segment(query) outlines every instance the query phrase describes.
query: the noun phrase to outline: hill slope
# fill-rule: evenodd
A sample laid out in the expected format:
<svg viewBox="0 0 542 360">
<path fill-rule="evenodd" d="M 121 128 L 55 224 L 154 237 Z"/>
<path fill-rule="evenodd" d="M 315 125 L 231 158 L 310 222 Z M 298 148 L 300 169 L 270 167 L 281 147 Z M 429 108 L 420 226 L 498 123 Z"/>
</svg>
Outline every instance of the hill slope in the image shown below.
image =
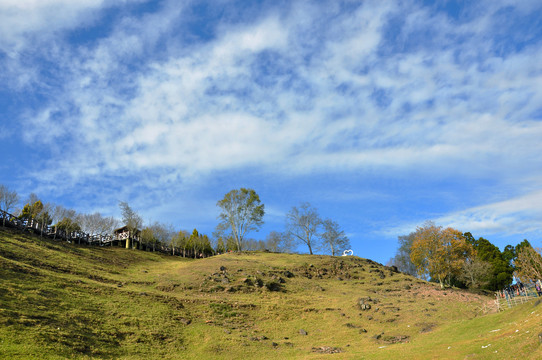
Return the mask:
<svg viewBox="0 0 542 360">
<path fill-rule="evenodd" d="M 73 245 L 0 230 L 0 358 L 25 359 L 103 358 L 152 359 L 326 358 L 331 354 L 342 359 L 437 358 L 539 358 L 541 354 L 537 336 L 542 330 L 538 307 L 528 304 L 500 314 L 481 316 L 480 305 L 492 299 L 457 290 L 440 291 L 438 287 L 361 258 L 259 253 L 228 254 L 200 260 L 192 260 L 118 248 L 96 248 Z"/>
</svg>

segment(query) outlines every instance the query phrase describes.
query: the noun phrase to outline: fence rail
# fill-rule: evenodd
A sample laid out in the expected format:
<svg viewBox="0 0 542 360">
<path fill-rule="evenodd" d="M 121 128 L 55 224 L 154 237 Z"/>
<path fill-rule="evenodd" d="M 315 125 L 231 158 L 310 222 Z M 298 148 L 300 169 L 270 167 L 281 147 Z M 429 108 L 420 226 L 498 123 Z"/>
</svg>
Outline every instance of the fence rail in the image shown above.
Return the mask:
<svg viewBox="0 0 542 360">
<path fill-rule="evenodd" d="M 0 227 L 4 227 L 16 229 L 22 232 L 29 232 L 52 239 L 85 245 L 104 246 L 112 246 L 116 245 L 121 246 L 126 243 L 128 237 L 127 233 L 120 233 L 113 235 L 90 234 L 80 231 L 68 232 L 55 226 L 50 226 L 33 219 L 22 219 L 10 213 L 0 210 Z M 136 237 L 133 241 L 132 248 L 137 248 L 141 250 L 157 252 L 174 255 L 179 254 L 184 256 L 184 250 L 174 247 L 170 244 L 156 243 L 144 243 L 141 239 Z M 194 258 L 206 257 L 210 254 L 198 254 L 194 252 Z"/>
<path fill-rule="evenodd" d="M 35 220 L 36 219 L 21 219 L 0 209 L 0 225 L 7 227 L 30 232 L 58 240 L 62 240 L 70 242 L 76 242 L 79 244 L 96 245 L 100 246 L 111 245 L 116 241 L 120 241 L 113 235 L 90 234 L 80 231 L 68 232 L 55 226 L 50 226 Z"/>
<path fill-rule="evenodd" d="M 514 307 L 518 305 L 526 303 L 536 299 L 540 299 L 540 297 L 534 286 L 527 286 L 522 289 L 514 290 L 511 291 L 505 290 L 500 291 L 496 293 L 495 306 L 498 312 L 499 311 Z"/>
</svg>

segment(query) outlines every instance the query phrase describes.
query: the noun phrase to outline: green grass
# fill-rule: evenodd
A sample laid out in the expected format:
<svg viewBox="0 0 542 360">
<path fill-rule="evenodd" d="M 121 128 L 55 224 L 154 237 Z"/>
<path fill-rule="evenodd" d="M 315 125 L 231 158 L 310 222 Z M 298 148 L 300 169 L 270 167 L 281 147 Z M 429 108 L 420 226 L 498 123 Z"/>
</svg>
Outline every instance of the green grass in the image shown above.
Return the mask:
<svg viewBox="0 0 542 360">
<path fill-rule="evenodd" d="M 0 358 L 21 359 L 314 359 L 333 357 L 343 359 L 486 359 L 507 358 L 536 359 L 542 357 L 538 339 L 542 326 L 539 315 L 541 308 L 526 304 L 499 314 L 483 315 L 480 311 L 481 305 L 492 299 L 460 290 L 440 290 L 437 285 L 424 282 L 361 258 L 258 253 L 227 254 L 200 260 L 192 260 L 121 248 L 95 248 L 62 243 L 0 229 Z M 372 306 L 370 310 L 360 310 L 359 299 Z"/>
</svg>

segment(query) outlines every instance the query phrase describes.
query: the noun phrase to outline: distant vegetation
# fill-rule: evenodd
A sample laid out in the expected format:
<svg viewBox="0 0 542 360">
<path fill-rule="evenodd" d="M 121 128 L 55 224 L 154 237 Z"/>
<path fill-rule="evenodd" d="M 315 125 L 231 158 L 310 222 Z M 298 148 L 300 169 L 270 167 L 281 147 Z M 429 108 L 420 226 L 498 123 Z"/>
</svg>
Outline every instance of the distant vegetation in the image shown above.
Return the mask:
<svg viewBox="0 0 542 360">
<path fill-rule="evenodd" d="M 475 289 L 500 290 L 511 284 L 514 276 L 526 284 L 532 284 L 538 280 L 542 279 L 542 258 L 540 249 L 534 249 L 527 239 L 515 246 L 507 245 L 502 252 L 488 240 L 481 237 L 477 240 L 468 232 L 462 233 L 456 229 L 448 228 L 444 229 L 431 222 L 428 222 L 412 233 L 399 237 L 399 247 L 395 256 L 387 264 L 396 266 L 400 271 L 429 280 L 440 283 L 441 287 L 452 286 Z"/>
<path fill-rule="evenodd" d="M 307 202 L 292 207 L 285 217 L 285 231 L 271 231 L 264 240 L 255 240 L 248 237 L 251 232 L 258 231 L 263 223 L 265 208 L 258 195 L 253 189 L 242 188 L 228 192 L 217 204 L 220 212 L 215 233 L 211 237 L 194 229 L 190 231 L 184 229 L 176 230 L 174 226 L 157 221 L 147 222 L 126 202 L 119 202 L 122 220 L 96 213 L 82 214 L 61 205 L 44 202 L 32 193 L 24 203 L 22 209 L 17 208 L 20 200 L 16 191 L 0 184 L 0 209 L 7 213 L 14 212 L 18 218 L 28 222 L 37 221 L 42 229 L 51 226 L 66 233 L 79 232 L 95 235 L 111 234 L 114 229 L 122 225 L 132 234 L 126 239 L 125 246 L 153 251 L 160 251 L 184 257 L 200 258 L 233 251 L 262 250 L 291 253 L 296 251 L 300 246 L 305 247 L 311 255 L 316 252 L 335 256 L 350 248 L 350 241 L 336 221 L 321 218 L 317 209 Z M 450 228 L 441 228 L 430 221 L 408 235 L 399 236 L 399 245 L 396 255 L 388 262 L 403 272 L 427 280 L 437 282 L 444 288 L 453 286 L 474 289 L 499 290 L 511 284 L 514 275 L 524 283 L 533 283 L 542 277 L 542 259 L 540 249 L 534 249 L 526 239 L 515 246 L 508 245 L 502 251 L 488 240 L 481 237 L 476 239 L 469 233 Z M 6 225 L 4 217 L 1 225 Z"/>
<path fill-rule="evenodd" d="M 24 203 L 22 209 L 18 207 L 20 200 L 16 192 L 0 184 L 0 210 L 11 213 L 26 223 L 37 222 L 42 230 L 50 226 L 65 233 L 81 232 L 92 235 L 101 235 L 112 234 L 116 228 L 125 227 L 130 235 L 125 241 L 126 248 L 138 248 L 153 251 L 160 251 L 184 257 L 200 258 L 232 251 L 257 250 L 292 253 L 297 251 L 299 245 L 306 245 L 311 255 L 315 249 L 320 253 L 337 255 L 350 248 L 350 243 L 344 232 L 335 221 L 320 218 L 316 210 L 307 202 L 298 207 L 294 206 L 285 219 L 286 231 L 271 231 L 264 240 L 257 240 L 247 237 L 252 232 L 258 231 L 262 224 L 265 211 L 258 195 L 253 189 L 242 188 L 228 192 L 223 199 L 217 202 L 217 206 L 220 210 L 219 221 L 212 236 L 200 233 L 195 227 L 192 231 L 184 229 L 175 229 L 175 226 L 158 221 L 146 222 L 128 202 L 121 201 L 118 205 L 121 211 L 122 220 L 98 213 L 84 214 L 57 204 L 42 201 L 37 195 L 32 193 Z"/>
</svg>

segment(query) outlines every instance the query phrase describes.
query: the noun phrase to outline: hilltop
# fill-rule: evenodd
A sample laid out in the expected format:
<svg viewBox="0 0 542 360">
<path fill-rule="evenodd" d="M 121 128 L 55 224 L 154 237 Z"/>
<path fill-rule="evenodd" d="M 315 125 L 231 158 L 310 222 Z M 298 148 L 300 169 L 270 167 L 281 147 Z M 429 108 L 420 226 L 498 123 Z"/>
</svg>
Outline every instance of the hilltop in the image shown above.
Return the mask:
<svg viewBox="0 0 542 360">
<path fill-rule="evenodd" d="M 538 307 L 531 303 L 497 314 L 485 315 L 482 310 L 493 298 L 457 289 L 440 290 L 438 286 L 398 272 L 394 269 L 360 257 L 336 257 L 258 252 L 232 253 L 196 260 L 114 247 L 90 247 L 58 242 L 7 230 L 0 231 L 0 358 L 20 359 L 37 358 L 41 359 L 90 358 L 152 359 L 326 358 L 331 355 L 341 359 L 438 358 L 540 358 L 538 335 L 542 330 Z"/>
</svg>

